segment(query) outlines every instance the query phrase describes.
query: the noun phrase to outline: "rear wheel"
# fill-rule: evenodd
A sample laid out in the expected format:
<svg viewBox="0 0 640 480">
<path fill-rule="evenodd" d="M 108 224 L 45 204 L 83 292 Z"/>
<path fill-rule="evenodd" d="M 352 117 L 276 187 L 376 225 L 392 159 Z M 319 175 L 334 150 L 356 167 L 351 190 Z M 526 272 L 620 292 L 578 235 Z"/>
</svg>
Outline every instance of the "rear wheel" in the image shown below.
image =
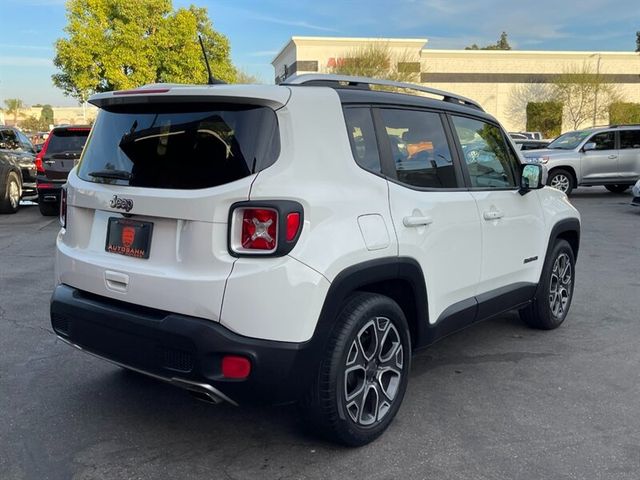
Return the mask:
<svg viewBox="0 0 640 480">
<path fill-rule="evenodd" d="M 630 185 L 626 185 L 616 184 L 614 185 L 605 185 L 605 187 L 609 192 L 616 193 L 622 193 L 626 191 L 626 190 L 630 188 Z"/>
<path fill-rule="evenodd" d="M 0 200 L 0 212 L 13 214 L 18 211 L 21 195 L 21 186 L 19 178 L 15 172 L 9 172 L 5 181 L 5 187 L 2 198 Z"/>
<path fill-rule="evenodd" d="M 407 384 L 411 355 L 410 337 L 407 322 L 401 309 L 394 301 L 384 295 L 360 293 L 350 298 L 340 313 L 320 366 L 319 371 L 304 405 L 305 411 L 313 426 L 331 440 L 351 446 L 360 446 L 371 442 L 384 432 L 395 416 L 403 399 Z"/>
<path fill-rule="evenodd" d="M 39 209 L 43 216 L 54 216 L 58 215 L 59 211 L 59 207 L 58 203 L 46 203 L 40 199 L 38 203 Z"/>
<path fill-rule="evenodd" d="M 520 310 L 520 315 L 523 321 L 533 328 L 549 330 L 559 327 L 565 319 L 572 301 L 574 285 L 575 261 L 573 250 L 567 241 L 562 239 L 557 241 L 550 254 L 545 261 L 536 297 L 528 307 Z"/>
<path fill-rule="evenodd" d="M 552 171 L 549 176 L 546 184 L 561 191 L 568 195 L 572 192 L 574 183 L 574 179 L 572 174 L 565 170 L 561 169 L 557 169 Z"/>
</svg>

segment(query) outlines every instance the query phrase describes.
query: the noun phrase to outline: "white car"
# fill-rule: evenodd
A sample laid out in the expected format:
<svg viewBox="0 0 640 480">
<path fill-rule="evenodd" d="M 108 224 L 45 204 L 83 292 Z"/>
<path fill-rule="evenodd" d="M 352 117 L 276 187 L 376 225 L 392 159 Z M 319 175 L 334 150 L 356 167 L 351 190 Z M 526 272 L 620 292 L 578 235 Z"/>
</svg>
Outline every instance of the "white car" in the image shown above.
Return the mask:
<svg viewBox="0 0 640 480">
<path fill-rule="evenodd" d="M 114 363 L 189 390 L 212 401 L 239 404 L 250 401 L 301 402 L 319 432 L 348 445 L 363 445 L 381 435 L 399 410 L 407 385 L 412 353 L 465 326 L 515 308 L 533 328 L 554 329 L 565 320 L 572 298 L 581 219 L 562 191 L 544 187 L 544 166 L 521 164 L 510 140 L 498 122 L 472 101 L 451 93 L 405 84 L 340 76 L 306 75 L 277 86 L 194 86 L 156 85 L 134 90 L 96 94 L 90 101 L 100 110 L 78 166 L 71 172 L 61 207 L 61 230 L 57 238 L 56 287 L 51 300 L 51 322 L 56 334 L 67 343 Z M 443 100 L 370 89 L 375 84 L 414 89 L 442 96 Z"/>
<path fill-rule="evenodd" d="M 632 193 L 633 197 L 632 204 L 636 206 L 640 206 L 640 181 L 639 179 L 636 183 L 632 188 Z"/>
</svg>

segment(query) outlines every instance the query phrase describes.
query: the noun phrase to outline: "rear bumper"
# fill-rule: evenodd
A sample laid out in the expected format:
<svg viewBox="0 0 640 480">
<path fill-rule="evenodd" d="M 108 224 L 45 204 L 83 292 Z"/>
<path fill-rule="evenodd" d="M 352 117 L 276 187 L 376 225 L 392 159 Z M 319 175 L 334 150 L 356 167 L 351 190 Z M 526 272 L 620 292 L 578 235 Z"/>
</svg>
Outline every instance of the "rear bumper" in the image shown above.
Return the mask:
<svg viewBox="0 0 640 480">
<path fill-rule="evenodd" d="M 50 310 L 53 329 L 60 338 L 76 347 L 112 362 L 184 388 L 207 395 L 213 400 L 227 401 L 231 403 L 282 403 L 294 401 L 300 396 L 299 361 L 305 354 L 306 344 L 258 340 L 237 335 L 218 323 L 212 321 L 139 306 L 95 295 L 64 285 L 59 285 L 53 293 Z M 225 379 L 221 374 L 221 360 L 225 354 L 240 355 L 249 358 L 252 366 L 249 378 L 242 380 Z"/>
<path fill-rule="evenodd" d="M 37 181 L 36 183 L 38 198 L 39 202 L 50 203 L 56 203 L 60 201 L 60 193 L 65 181 L 60 182 L 50 181 L 45 182 Z"/>
</svg>

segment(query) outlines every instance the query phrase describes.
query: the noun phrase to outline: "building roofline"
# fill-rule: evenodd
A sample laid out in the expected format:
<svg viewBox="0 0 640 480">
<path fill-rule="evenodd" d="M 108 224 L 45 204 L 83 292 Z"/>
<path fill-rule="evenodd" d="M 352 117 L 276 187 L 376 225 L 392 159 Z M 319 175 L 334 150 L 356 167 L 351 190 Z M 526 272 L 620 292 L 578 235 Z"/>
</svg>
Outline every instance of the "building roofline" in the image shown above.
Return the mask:
<svg viewBox="0 0 640 480">
<path fill-rule="evenodd" d="M 288 48 L 290 44 L 294 44 L 298 41 L 317 43 L 337 42 L 356 43 L 410 43 L 421 44 L 421 50 L 424 50 L 424 46 L 428 43 L 428 39 L 424 38 L 393 38 L 371 37 L 337 37 L 315 36 L 292 36 L 271 60 L 272 66 L 276 61 L 284 52 Z"/>
<path fill-rule="evenodd" d="M 474 55 L 506 55 L 504 56 L 513 55 L 571 55 L 589 56 L 604 55 L 614 55 L 623 56 L 625 55 L 636 56 L 640 59 L 637 52 L 629 51 L 577 51 L 533 50 L 487 50 L 445 49 L 421 48 L 421 53 L 436 53 L 449 54 L 456 53 Z"/>
</svg>

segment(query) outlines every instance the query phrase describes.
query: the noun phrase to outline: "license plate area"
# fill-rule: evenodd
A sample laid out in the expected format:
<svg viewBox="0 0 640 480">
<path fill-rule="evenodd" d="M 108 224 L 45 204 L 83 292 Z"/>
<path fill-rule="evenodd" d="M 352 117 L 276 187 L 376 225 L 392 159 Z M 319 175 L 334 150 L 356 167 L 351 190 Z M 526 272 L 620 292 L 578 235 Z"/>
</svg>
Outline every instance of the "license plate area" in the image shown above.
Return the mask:
<svg viewBox="0 0 640 480">
<path fill-rule="evenodd" d="M 105 250 L 108 252 L 141 259 L 148 259 L 149 255 L 153 226 L 153 222 L 146 222 L 117 217 L 109 217 Z"/>
</svg>

